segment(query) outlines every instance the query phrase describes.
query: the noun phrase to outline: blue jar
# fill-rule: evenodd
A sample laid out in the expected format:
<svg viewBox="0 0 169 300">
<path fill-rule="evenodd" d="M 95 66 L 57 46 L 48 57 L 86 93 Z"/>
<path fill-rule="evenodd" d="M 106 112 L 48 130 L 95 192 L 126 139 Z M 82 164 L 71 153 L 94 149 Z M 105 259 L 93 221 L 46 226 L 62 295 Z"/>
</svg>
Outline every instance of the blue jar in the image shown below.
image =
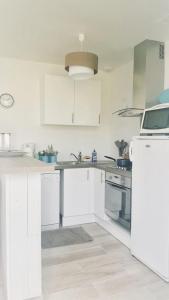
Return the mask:
<svg viewBox="0 0 169 300">
<path fill-rule="evenodd" d="M 48 163 L 48 156 L 46 155 L 44 155 L 42 160 L 47 163 Z"/>
<path fill-rule="evenodd" d="M 56 155 L 48 155 L 48 163 L 56 163 Z"/>
</svg>

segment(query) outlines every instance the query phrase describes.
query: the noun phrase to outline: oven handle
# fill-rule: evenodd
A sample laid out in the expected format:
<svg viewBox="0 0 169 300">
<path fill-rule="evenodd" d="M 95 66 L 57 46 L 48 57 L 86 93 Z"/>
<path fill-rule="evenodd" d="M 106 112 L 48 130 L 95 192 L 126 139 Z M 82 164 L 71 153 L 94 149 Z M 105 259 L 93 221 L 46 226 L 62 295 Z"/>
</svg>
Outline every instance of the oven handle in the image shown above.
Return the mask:
<svg viewBox="0 0 169 300">
<path fill-rule="evenodd" d="M 130 188 L 125 187 L 121 185 L 116 184 L 106 180 L 106 184 L 110 185 L 120 191 L 123 190 L 127 192 L 129 192 Z"/>
</svg>

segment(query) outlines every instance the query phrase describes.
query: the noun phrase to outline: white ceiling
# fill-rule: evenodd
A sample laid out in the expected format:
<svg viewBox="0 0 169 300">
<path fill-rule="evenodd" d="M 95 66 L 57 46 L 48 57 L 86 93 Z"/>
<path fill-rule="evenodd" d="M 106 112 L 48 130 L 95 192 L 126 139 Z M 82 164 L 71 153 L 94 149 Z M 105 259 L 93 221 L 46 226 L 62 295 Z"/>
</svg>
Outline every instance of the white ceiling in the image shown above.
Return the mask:
<svg viewBox="0 0 169 300">
<path fill-rule="evenodd" d="M 109 70 L 116 67 L 130 59 L 132 51 L 132 47 L 146 38 L 161 40 L 169 39 L 169 0 L 0 0 L 0 56 L 14 57 L 19 58 L 60 64 L 64 63 L 64 57 L 67 52 L 79 50 L 78 33 L 82 32 L 86 34 L 85 50 L 93 51 L 99 55 L 99 63 L 101 68 Z"/>
</svg>

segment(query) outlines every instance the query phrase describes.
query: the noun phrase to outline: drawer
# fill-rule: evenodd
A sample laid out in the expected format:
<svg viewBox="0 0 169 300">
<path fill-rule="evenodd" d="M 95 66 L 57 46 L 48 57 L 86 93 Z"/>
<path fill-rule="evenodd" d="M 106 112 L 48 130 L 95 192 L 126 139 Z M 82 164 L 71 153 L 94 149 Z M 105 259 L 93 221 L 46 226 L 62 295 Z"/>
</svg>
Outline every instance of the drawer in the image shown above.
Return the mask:
<svg viewBox="0 0 169 300">
<path fill-rule="evenodd" d="M 107 172 L 106 173 L 106 180 L 109 181 L 113 182 L 120 185 L 121 183 L 121 176 L 113 173 Z"/>
</svg>

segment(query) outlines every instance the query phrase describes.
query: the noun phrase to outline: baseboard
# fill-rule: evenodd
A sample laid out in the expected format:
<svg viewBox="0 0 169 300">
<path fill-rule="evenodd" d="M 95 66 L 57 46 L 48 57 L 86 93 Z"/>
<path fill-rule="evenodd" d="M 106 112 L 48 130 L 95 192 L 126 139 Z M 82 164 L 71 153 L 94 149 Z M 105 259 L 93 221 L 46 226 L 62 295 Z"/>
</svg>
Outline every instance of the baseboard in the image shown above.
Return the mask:
<svg viewBox="0 0 169 300">
<path fill-rule="evenodd" d="M 97 216 L 93 214 L 89 214 L 85 215 L 75 216 L 66 217 L 62 217 L 62 226 L 64 227 L 69 226 L 80 225 L 88 223 L 92 223 L 96 222 L 111 234 L 117 239 L 130 249 L 130 245 L 131 237 L 130 232 L 116 223 L 112 221 L 105 215 L 104 219 L 102 219 Z M 58 229 L 59 228 L 59 224 L 54 224 L 50 225 L 42 226 L 41 229 L 43 231 Z"/>
<path fill-rule="evenodd" d="M 62 220 L 62 225 L 63 227 L 68 226 L 78 225 L 82 224 L 95 222 L 95 215 L 93 214 L 86 214 L 88 215 L 75 216 L 67 217 L 63 217 Z"/>
<path fill-rule="evenodd" d="M 98 218 L 100 217 L 95 216 L 95 222 L 97 223 L 110 233 L 117 239 L 126 246 L 130 249 L 131 237 L 131 233 L 124 228 L 123 228 L 119 225 L 112 221 L 111 221 L 107 216 L 105 220 Z"/>
<path fill-rule="evenodd" d="M 143 264 L 153 272 L 161 278 L 166 282 L 169 283 L 169 276 L 167 277 L 163 275 L 156 269 L 152 266 L 148 264 L 148 263 L 141 259 L 135 254 L 133 250 L 131 250 L 131 255 L 137 259 L 137 260 Z"/>
<path fill-rule="evenodd" d="M 41 227 L 41 231 L 45 231 L 58 229 L 59 227 L 59 223 L 57 224 L 43 225 Z"/>
</svg>

